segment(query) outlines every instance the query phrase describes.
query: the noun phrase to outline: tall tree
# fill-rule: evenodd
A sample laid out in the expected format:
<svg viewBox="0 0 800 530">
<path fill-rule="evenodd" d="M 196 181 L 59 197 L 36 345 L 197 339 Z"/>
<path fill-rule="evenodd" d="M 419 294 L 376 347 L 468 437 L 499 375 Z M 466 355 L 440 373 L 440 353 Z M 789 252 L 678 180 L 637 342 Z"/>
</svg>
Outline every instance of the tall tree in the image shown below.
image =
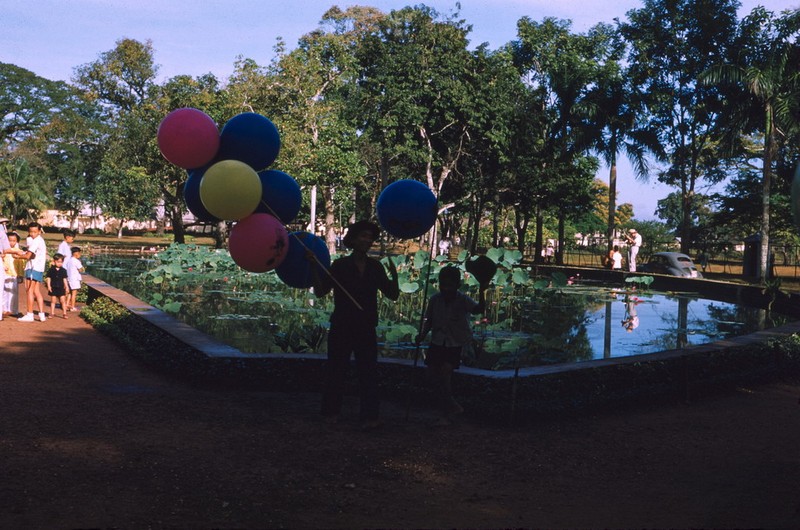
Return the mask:
<svg viewBox="0 0 800 530">
<path fill-rule="evenodd" d="M 731 94 L 732 105 L 727 107 L 725 140 L 728 147 L 742 145 L 738 137 L 749 134 L 758 134 L 763 136 L 762 160 L 760 277 L 763 283 L 768 276 L 769 258 L 771 188 L 776 157 L 780 145 L 786 138 L 787 131 L 798 127 L 796 110 L 800 92 L 800 11 L 789 12 L 781 18 L 775 19 L 773 14 L 761 7 L 757 7 L 740 24 L 736 61 L 710 67 L 702 78 L 710 84 L 721 83 L 736 83 L 744 87 L 743 97 L 736 98 Z"/>
<path fill-rule="evenodd" d="M 534 119 L 539 122 L 536 128 L 539 132 L 522 139 L 529 147 L 520 146 L 528 162 L 520 168 L 528 169 L 530 178 L 522 179 L 523 187 L 517 192 L 531 195 L 528 211 L 518 210 L 519 215 L 534 215 L 536 220 L 536 236 L 534 259 L 541 260 L 542 235 L 544 215 L 550 209 L 563 228 L 566 215 L 579 216 L 582 209 L 571 210 L 563 207 L 562 199 L 567 197 L 577 205 L 582 204 L 584 209 L 589 208 L 591 189 L 592 176 L 581 170 L 585 167 L 582 158 L 590 146 L 591 128 L 587 126 L 591 108 L 588 99 L 591 87 L 597 84 L 604 66 L 619 54 L 618 41 L 607 26 L 597 26 L 585 34 L 571 33 L 571 22 L 549 18 L 538 24 L 524 17 L 518 23 L 518 40 L 513 43 L 516 61 L 530 88 L 531 103 L 539 108 Z M 581 197 L 571 194 L 580 190 Z M 582 178 L 579 185 L 573 178 Z"/>
<path fill-rule="evenodd" d="M 175 181 L 181 172 L 167 163 L 158 153 L 156 137 L 158 125 L 166 113 L 158 107 L 160 90 L 156 82 L 158 68 L 154 60 L 154 50 L 150 41 L 142 42 L 123 37 L 111 51 L 101 53 L 97 60 L 76 68 L 74 82 L 102 106 L 108 128 L 107 147 L 95 185 L 97 195 L 104 198 L 104 205 L 126 219 L 154 217 L 158 203 L 163 200 L 166 210 L 173 213 L 172 222 L 178 224 L 175 234 L 178 241 L 183 241 L 183 232 L 180 216 L 174 216 L 179 193 L 171 186 L 164 186 L 162 197 L 156 197 L 148 191 L 159 186 L 160 180 Z M 127 184 L 131 180 L 143 189 L 140 194 Z M 146 210 L 153 213 L 145 215 Z"/>
<path fill-rule="evenodd" d="M 433 9 L 422 5 L 392 12 L 379 22 L 378 29 L 365 37 L 359 48 L 360 70 L 358 104 L 361 114 L 359 128 L 375 146 L 380 159 L 380 184 L 384 187 L 391 179 L 421 176 L 436 195 L 440 195 L 449 178 L 454 177 L 460 158 L 465 155 L 471 132 L 469 117 L 479 102 L 475 92 L 473 57 L 467 49 L 467 35 L 471 28 L 455 15 L 444 19 Z"/>
<path fill-rule="evenodd" d="M 590 125 L 594 126 L 592 137 L 593 150 L 598 153 L 609 169 L 606 233 L 609 251 L 612 249 L 617 227 L 616 217 L 617 173 L 618 154 L 623 153 L 631 163 L 637 179 L 645 181 L 649 178 L 649 155 L 658 158 L 663 158 L 663 150 L 654 131 L 646 126 L 644 118 L 644 107 L 641 96 L 631 84 L 629 75 L 616 60 L 608 62 L 602 70 L 599 82 L 592 90 L 588 98 L 591 107 L 590 114 Z"/>
<path fill-rule="evenodd" d="M 737 0 L 645 0 L 644 7 L 627 12 L 629 22 L 620 24 L 620 31 L 631 46 L 628 58 L 630 77 L 636 90 L 646 95 L 645 102 L 649 119 L 648 126 L 656 131 L 668 158 L 668 166 L 657 175 L 660 181 L 679 188 L 682 201 L 681 250 L 688 253 L 690 243 L 692 198 L 700 178 L 715 183 L 727 176 L 720 164 L 714 133 L 722 103 L 718 89 L 699 83 L 700 74 L 714 64 L 724 59 L 729 51 L 735 33 Z"/>
</svg>

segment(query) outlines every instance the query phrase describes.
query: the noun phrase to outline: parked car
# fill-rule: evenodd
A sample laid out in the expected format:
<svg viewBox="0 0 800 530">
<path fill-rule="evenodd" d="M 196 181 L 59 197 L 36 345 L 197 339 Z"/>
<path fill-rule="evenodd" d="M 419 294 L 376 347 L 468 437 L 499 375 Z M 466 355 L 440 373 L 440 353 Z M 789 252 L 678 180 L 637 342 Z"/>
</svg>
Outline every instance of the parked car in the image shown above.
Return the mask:
<svg viewBox="0 0 800 530">
<path fill-rule="evenodd" d="M 650 256 L 648 262 L 638 268 L 638 271 L 642 272 L 662 274 L 683 277 L 702 278 L 702 274 L 697 269 L 691 258 L 685 254 L 677 252 L 659 252 Z"/>
</svg>

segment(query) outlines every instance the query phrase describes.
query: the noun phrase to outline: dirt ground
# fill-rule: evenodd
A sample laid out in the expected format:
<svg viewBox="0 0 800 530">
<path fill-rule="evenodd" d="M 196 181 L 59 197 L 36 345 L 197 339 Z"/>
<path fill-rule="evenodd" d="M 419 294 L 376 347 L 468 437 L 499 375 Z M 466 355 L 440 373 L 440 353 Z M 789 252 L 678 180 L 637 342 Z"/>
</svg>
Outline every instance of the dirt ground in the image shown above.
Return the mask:
<svg viewBox="0 0 800 530">
<path fill-rule="evenodd" d="M 0 323 L 0 463 L 0 526 L 6 528 L 370 528 L 499 527 L 800 528 L 800 384 L 785 382 L 740 390 L 689 404 L 634 407 L 610 413 L 543 423 L 523 429 L 506 429 L 465 419 L 449 427 L 433 427 L 431 412 L 413 409 L 407 422 L 403 404 L 383 403 L 384 429 L 367 433 L 359 432 L 355 400 L 347 400 L 344 422 L 329 426 L 318 419 L 318 395 L 220 390 L 193 387 L 143 367 L 80 318 L 26 323 L 7 317 Z"/>
</svg>

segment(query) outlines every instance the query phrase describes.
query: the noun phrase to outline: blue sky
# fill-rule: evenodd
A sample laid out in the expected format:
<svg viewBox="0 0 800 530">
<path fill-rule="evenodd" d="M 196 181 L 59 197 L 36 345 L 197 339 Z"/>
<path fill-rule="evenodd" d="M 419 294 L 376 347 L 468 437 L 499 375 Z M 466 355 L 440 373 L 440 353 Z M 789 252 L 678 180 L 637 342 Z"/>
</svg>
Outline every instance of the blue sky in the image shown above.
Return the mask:
<svg viewBox="0 0 800 530">
<path fill-rule="evenodd" d="M 211 72 L 221 79 L 228 78 L 239 55 L 263 64 L 270 62 L 277 37 L 282 37 L 291 49 L 300 36 L 316 28 L 321 17 L 330 6 L 370 5 L 386 11 L 424 2 L 444 15 L 456 10 L 456 1 L 430 0 L 426 1 L 366 0 L 358 2 L 338 2 L 331 0 L 131 0 L 0 0 L 0 62 L 16 64 L 46 78 L 69 81 L 75 67 L 96 60 L 101 53 L 113 49 L 116 41 L 124 37 L 152 41 L 162 80 L 180 74 L 199 75 Z M 573 31 L 582 32 L 599 22 L 613 22 L 614 18 L 625 19 L 625 12 L 643 5 L 640 0 L 462 0 L 460 14 L 473 28 L 470 38 L 473 46 L 487 41 L 492 49 L 516 38 L 516 21 L 525 15 L 536 21 L 548 16 L 573 20 Z M 648 185 L 635 181 L 630 166 L 624 161 L 619 166 L 619 202 L 632 202 L 637 219 L 653 219 L 657 200 L 673 190 L 656 183 L 653 177 Z M 741 16 L 759 4 L 776 12 L 800 7 L 800 0 L 742 0 Z M 608 168 L 601 168 L 598 176 L 607 181 Z"/>
</svg>

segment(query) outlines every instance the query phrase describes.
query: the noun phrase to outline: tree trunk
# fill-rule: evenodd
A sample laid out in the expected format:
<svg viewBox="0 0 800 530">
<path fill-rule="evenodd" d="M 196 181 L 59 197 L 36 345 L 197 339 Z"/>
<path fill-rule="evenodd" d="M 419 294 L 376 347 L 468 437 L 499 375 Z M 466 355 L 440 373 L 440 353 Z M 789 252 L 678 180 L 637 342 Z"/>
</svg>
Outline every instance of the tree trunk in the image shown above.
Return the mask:
<svg viewBox="0 0 800 530">
<path fill-rule="evenodd" d="M 494 207 L 492 213 L 492 246 L 497 247 L 502 246 L 499 237 L 499 219 L 501 204 L 500 206 L 500 201 L 496 199 L 494 203 Z"/>
<path fill-rule="evenodd" d="M 323 204 L 325 220 L 325 225 L 323 228 L 325 236 L 325 240 L 330 254 L 334 254 L 336 250 L 335 210 L 334 197 L 334 189 L 332 186 L 324 187 L 323 194 Z"/>
<path fill-rule="evenodd" d="M 312 234 L 316 234 L 316 215 L 317 197 L 317 193 L 318 189 L 316 184 L 311 186 L 309 203 L 310 207 L 310 219 L 309 223 L 306 230 Z"/>
<path fill-rule="evenodd" d="M 517 249 L 525 256 L 525 248 L 527 241 L 526 234 L 530 219 L 530 217 L 519 210 L 515 210 L 515 229 L 517 237 Z"/>
<path fill-rule="evenodd" d="M 543 214 L 541 208 L 537 208 L 535 217 L 536 225 L 536 231 L 534 247 L 534 263 L 540 264 L 543 263 L 542 249 L 543 235 Z"/>
<path fill-rule="evenodd" d="M 219 221 L 215 226 L 213 231 L 213 235 L 215 243 L 215 248 L 220 249 L 225 247 L 226 242 L 228 234 L 228 229 L 227 225 L 225 221 Z"/>
<path fill-rule="evenodd" d="M 565 232 L 565 215 L 561 213 L 558 219 L 558 239 L 555 256 L 557 265 L 564 265 Z"/>
<path fill-rule="evenodd" d="M 183 212 L 179 205 L 173 204 L 170 209 L 170 213 L 173 230 L 173 239 L 175 243 L 185 244 L 185 228 L 183 222 Z"/>
<path fill-rule="evenodd" d="M 607 238 L 608 246 L 607 251 L 609 252 L 613 249 L 616 224 L 616 199 L 617 177 L 617 171 L 616 160 L 615 157 L 610 165 L 609 182 L 608 215 Z"/>
<path fill-rule="evenodd" d="M 679 232 L 681 236 L 680 248 L 682 253 L 687 254 L 689 253 L 691 245 L 691 218 L 693 199 L 691 190 L 687 190 L 682 193 L 682 212 L 681 227 Z"/>
<path fill-rule="evenodd" d="M 763 285 L 768 278 L 769 270 L 769 237 L 770 215 L 771 173 L 771 167 L 774 153 L 775 143 L 775 133 L 772 106 L 768 103 L 765 110 L 766 117 L 765 132 L 765 145 L 763 165 L 762 201 L 761 240 L 760 271 L 760 281 Z"/>
</svg>

